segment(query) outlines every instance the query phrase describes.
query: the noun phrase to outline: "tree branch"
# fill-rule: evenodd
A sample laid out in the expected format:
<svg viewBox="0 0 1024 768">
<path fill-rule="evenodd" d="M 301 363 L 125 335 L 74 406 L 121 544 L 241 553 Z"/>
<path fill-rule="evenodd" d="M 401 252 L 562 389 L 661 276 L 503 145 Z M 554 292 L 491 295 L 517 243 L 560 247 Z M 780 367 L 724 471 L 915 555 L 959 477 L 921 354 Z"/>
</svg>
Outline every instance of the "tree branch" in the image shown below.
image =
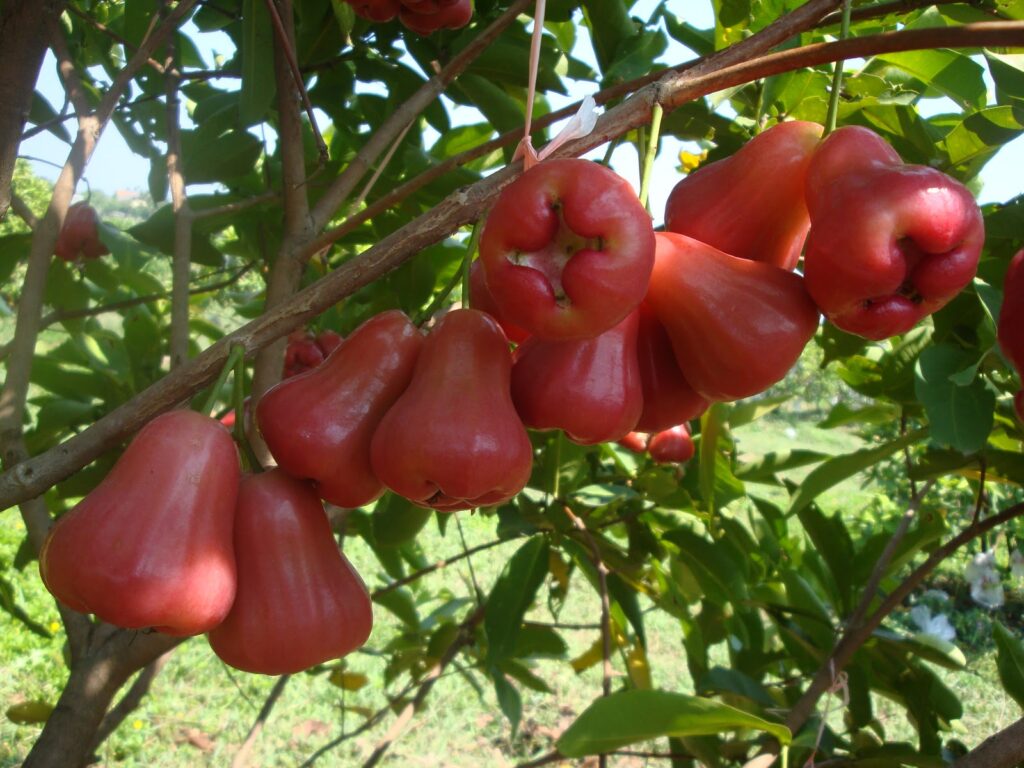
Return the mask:
<svg viewBox="0 0 1024 768">
<path fill-rule="evenodd" d="M 968 542 L 994 528 L 1024 514 L 1024 503 L 1010 507 L 1002 512 L 970 525 L 950 541 L 933 551 L 925 561 L 919 566 L 882 602 L 881 606 L 862 623 L 849 629 L 838 643 L 829 660 L 818 671 L 808 688 L 792 708 L 786 719 L 786 725 L 794 735 L 806 722 L 815 709 L 818 700 L 830 686 L 834 675 L 846 667 L 856 652 L 870 637 L 885 618 L 907 598 L 914 589 L 918 587 L 936 566 Z"/>
<path fill-rule="evenodd" d="M 20 196 L 12 192 L 10 202 L 10 207 L 17 216 L 22 219 L 29 228 L 33 230 L 38 226 L 39 222 L 38 218 Z"/>
<path fill-rule="evenodd" d="M 47 33 L 52 21 L 58 18 L 65 3 L 61 0 L 7 0 L 0 8 L 0 70 L 5 74 L 0 83 L 0 143 L 0 221 L 5 218 L 11 202 L 11 187 L 20 141 L 31 107 L 35 86 L 47 47 Z"/>
<path fill-rule="evenodd" d="M 95 751 L 120 725 L 140 704 L 149 691 L 154 680 L 170 657 L 170 650 L 155 659 L 143 668 L 127 691 L 118 702 L 104 717 L 98 729 L 91 750 Z"/>
<path fill-rule="evenodd" d="M 953 768 L 1016 768 L 1024 759 L 1024 719 L 1021 719 L 986 739 L 979 745 L 967 754 L 954 762 Z"/>
<path fill-rule="evenodd" d="M 166 91 L 167 156 L 166 160 L 174 221 L 174 251 L 172 263 L 172 282 L 170 348 L 170 364 L 172 369 L 184 364 L 188 360 L 189 344 L 189 289 L 191 257 L 192 220 L 182 165 L 180 131 L 180 108 L 179 89 L 181 80 L 176 63 L 176 48 L 172 39 L 168 43 L 167 62 L 164 68 Z M 165 13 L 168 7 L 168 0 L 164 0 L 163 7 Z"/>
<path fill-rule="evenodd" d="M 373 591 L 371 597 L 375 599 L 391 592 L 401 587 L 414 582 L 426 575 L 460 561 L 476 553 L 513 541 L 515 539 L 500 539 L 481 544 L 465 550 L 459 554 L 446 559 L 440 560 L 419 570 L 407 575 Z"/>
<path fill-rule="evenodd" d="M 420 708 L 436 682 L 462 649 L 473 642 L 475 628 L 483 620 L 486 604 L 480 604 L 460 625 L 458 635 L 439 660 L 426 675 L 420 684 L 417 692 L 412 701 L 406 705 L 396 720 L 388 730 L 369 757 L 363 764 L 362 768 L 373 768 L 383 757 L 392 744 L 399 738 L 415 714 Z"/>
<path fill-rule="evenodd" d="M 278 678 L 264 702 L 242 745 L 236 753 L 232 761 L 232 768 L 245 768 L 249 763 L 249 757 L 277 701 L 283 692 L 291 676 L 286 673 Z"/>
<path fill-rule="evenodd" d="M 476 219 L 518 172 L 518 163 L 459 191 L 296 295 L 290 302 L 275 308 L 215 343 L 189 364 L 172 373 L 64 443 L 0 475 L 0 509 L 36 495 L 99 456 L 106 449 L 124 439 L 145 422 L 209 384 L 222 367 L 231 344 L 242 344 L 250 354 L 329 308 L 333 304 L 403 263 L 416 253 Z M 624 134 L 649 119 L 652 104 L 658 100 L 671 107 L 715 91 L 782 71 L 784 66 L 800 67 L 835 59 L 868 56 L 875 52 L 947 46 L 1010 45 L 1024 43 L 1024 23 L 999 23 L 944 29 L 912 30 L 815 46 L 801 57 L 802 49 L 766 56 L 716 72 L 695 68 L 643 89 L 599 118 L 593 134 L 564 148 L 560 154 L 580 154 L 607 141 L 610 136 Z M 835 5 L 832 1 L 815 3 L 820 13 Z M 774 28 L 769 27 L 744 41 L 748 43 Z M 804 21 L 812 25 L 817 19 L 812 16 Z"/>
<path fill-rule="evenodd" d="M 511 6 L 488 27 L 481 32 L 435 75 L 426 82 L 379 126 L 345 169 L 334 181 L 315 206 L 312 213 L 314 232 L 322 230 L 339 209 L 374 162 L 419 115 L 470 64 L 531 4 L 534 0 L 514 0 Z"/>
</svg>

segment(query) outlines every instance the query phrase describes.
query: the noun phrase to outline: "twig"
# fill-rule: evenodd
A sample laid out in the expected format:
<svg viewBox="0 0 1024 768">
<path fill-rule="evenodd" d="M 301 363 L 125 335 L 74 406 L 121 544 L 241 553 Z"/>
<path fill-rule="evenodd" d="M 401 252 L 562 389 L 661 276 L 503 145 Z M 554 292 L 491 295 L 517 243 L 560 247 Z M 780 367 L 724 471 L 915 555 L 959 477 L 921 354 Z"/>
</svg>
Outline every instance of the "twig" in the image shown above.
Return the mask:
<svg viewBox="0 0 1024 768">
<path fill-rule="evenodd" d="M 219 371 L 231 343 L 243 343 L 249 352 L 260 349 L 379 277 L 463 225 L 475 220 L 517 172 L 515 166 L 495 173 L 466 188 L 457 191 L 429 211 L 389 235 L 375 245 L 297 294 L 293 300 L 272 310 L 217 342 L 188 364 L 168 375 L 76 436 L 0 476 L 0 508 L 31 498 L 88 463 L 148 420 L 206 386 Z M 628 131 L 648 119 L 652 102 L 659 100 L 669 107 L 720 89 L 796 67 L 823 63 L 834 58 L 854 58 L 874 53 L 935 47 L 1010 46 L 1024 42 L 1024 23 L 1018 22 L 903 31 L 816 46 L 804 54 L 802 49 L 767 56 L 719 71 L 677 76 L 641 91 L 600 117 L 593 134 L 562 148 L 563 155 L 580 154 Z M 743 41 L 748 43 L 773 27 L 769 27 Z M 827 10 L 829 3 L 818 2 L 818 10 Z M 805 22 L 813 25 L 815 16 Z"/>
<path fill-rule="evenodd" d="M 352 192 L 356 185 L 373 163 L 440 93 L 502 33 L 533 0 L 515 0 L 510 7 L 489 26 L 480 33 L 435 75 L 426 82 L 379 126 L 349 164 L 338 176 L 321 198 L 312 211 L 313 229 L 320 232 Z"/>
<path fill-rule="evenodd" d="M 610 620 L 610 600 L 607 581 L 607 577 L 609 572 L 601 556 L 599 547 L 582 519 L 576 515 L 568 505 L 563 505 L 563 509 L 577 530 L 581 532 L 590 547 L 593 563 L 598 575 L 598 582 L 601 607 L 601 631 L 603 664 L 602 687 L 602 695 L 606 697 L 611 694 L 611 680 L 613 672 L 611 662 L 612 642 Z M 602 753 L 599 757 L 599 765 L 603 768 L 607 765 L 607 755 Z"/>
<path fill-rule="evenodd" d="M 317 146 L 320 166 L 325 165 L 329 159 L 328 148 L 319 129 L 316 118 L 297 60 L 292 37 L 286 29 L 274 0 L 265 0 L 278 42 L 290 68 L 296 89 L 300 94 Z"/>
<path fill-rule="evenodd" d="M 276 201 L 281 195 L 275 191 L 268 192 L 235 202 L 209 208 L 193 210 L 191 214 L 194 221 L 198 221 L 206 218 L 228 214 L 234 214 L 265 203 Z"/>
<path fill-rule="evenodd" d="M 165 75 L 167 142 L 167 168 L 174 220 L 174 251 L 172 263 L 172 286 L 170 342 L 170 365 L 173 370 L 187 361 L 189 348 L 189 283 L 191 259 L 192 222 L 182 165 L 180 131 L 180 105 L 179 94 L 180 78 L 176 64 L 176 48 L 173 38 L 168 42 L 167 63 L 164 69 Z M 163 0 L 163 13 L 167 12 L 168 0 Z"/>
<path fill-rule="evenodd" d="M 20 196 L 12 192 L 11 197 L 11 210 L 25 222 L 29 229 L 33 230 L 39 225 L 39 219 L 32 211 Z"/>
<path fill-rule="evenodd" d="M 483 594 L 477 581 L 471 558 L 465 538 L 461 521 L 461 516 L 456 515 L 456 520 L 457 528 L 463 549 L 463 557 L 466 561 L 477 604 L 480 605 L 483 599 Z"/>
<path fill-rule="evenodd" d="M 232 768 L 245 768 L 249 763 L 250 754 L 256 743 L 277 701 L 281 695 L 291 676 L 286 674 L 279 677 L 266 698 L 245 740 L 236 753 L 232 761 Z"/>
<path fill-rule="evenodd" d="M 985 490 L 987 467 L 987 463 L 984 456 L 979 457 L 980 469 L 978 492 L 972 518 L 972 523 L 977 524 L 984 506 L 985 496 Z"/>
<path fill-rule="evenodd" d="M 91 17 L 85 12 L 80 10 L 73 3 L 66 6 L 69 11 L 103 34 L 109 37 L 122 46 L 126 51 L 137 51 L 138 47 L 119 34 L 101 22 Z M 165 74 L 166 70 L 165 65 L 150 57 L 145 60 L 147 64 L 161 74 Z"/>
<path fill-rule="evenodd" d="M 499 539 L 475 546 L 447 559 L 440 560 L 374 591 L 371 596 L 375 599 L 417 580 L 428 574 L 464 559 L 476 553 L 507 543 L 514 539 Z"/>
<path fill-rule="evenodd" d="M 916 482 L 912 475 L 912 462 L 909 444 L 904 446 L 903 450 L 904 460 L 904 467 L 910 482 L 911 496 L 916 498 L 917 494 Z M 900 414 L 900 437 L 904 437 L 907 433 L 907 419 L 904 411 L 901 407 Z"/>
<path fill-rule="evenodd" d="M 860 602 L 846 624 L 847 631 L 856 630 L 861 624 L 868 611 L 886 571 L 899 546 L 906 534 L 924 498 L 935 483 L 935 479 L 930 479 L 925 484 L 921 491 L 913 497 L 894 532 L 876 563 L 869 577 Z"/>
<path fill-rule="evenodd" d="M 54 20 L 51 26 L 51 47 L 57 59 L 59 72 L 63 83 L 67 99 L 73 107 L 77 118 L 83 118 L 91 113 L 92 108 L 73 59 L 70 49 L 58 20 Z"/>
<path fill-rule="evenodd" d="M 533 760 L 517 764 L 515 768 L 537 768 L 564 760 L 565 759 L 558 751 L 553 751 Z"/>
<path fill-rule="evenodd" d="M 837 645 L 828 662 L 819 669 L 808 688 L 792 708 L 786 719 L 786 725 L 794 735 L 806 722 L 816 706 L 818 699 L 829 687 L 833 672 L 837 673 L 845 668 L 857 650 L 867 641 L 883 620 L 909 596 L 912 591 L 920 585 L 935 567 L 968 542 L 992 529 L 1024 514 L 1024 502 L 1011 507 L 996 515 L 991 516 L 967 527 L 958 535 L 931 553 L 924 563 L 919 566 L 894 590 L 890 593 L 874 613 L 858 625 L 849 629 Z"/>
<path fill-rule="evenodd" d="M 54 324 L 68 320 L 85 318 L 142 305 L 171 297 L 168 291 L 140 296 L 92 307 L 70 310 L 55 310 L 42 317 L 40 324 L 40 331 Z M 233 284 L 254 268 L 255 262 L 249 262 L 235 271 L 230 277 L 224 280 L 190 289 L 189 295 L 194 296 L 215 291 Z M 10 350 L 10 343 L 0 346 L 0 360 L 4 359 Z"/>
<path fill-rule="evenodd" d="M 464 647 L 472 643 L 476 626 L 482 621 L 485 613 L 485 604 L 480 604 L 460 625 L 458 635 L 439 660 L 424 677 L 412 701 L 406 705 L 396 720 L 385 734 L 369 757 L 363 764 L 362 768 L 373 768 L 383 757 L 392 744 L 399 738 L 446 668 Z"/>
</svg>

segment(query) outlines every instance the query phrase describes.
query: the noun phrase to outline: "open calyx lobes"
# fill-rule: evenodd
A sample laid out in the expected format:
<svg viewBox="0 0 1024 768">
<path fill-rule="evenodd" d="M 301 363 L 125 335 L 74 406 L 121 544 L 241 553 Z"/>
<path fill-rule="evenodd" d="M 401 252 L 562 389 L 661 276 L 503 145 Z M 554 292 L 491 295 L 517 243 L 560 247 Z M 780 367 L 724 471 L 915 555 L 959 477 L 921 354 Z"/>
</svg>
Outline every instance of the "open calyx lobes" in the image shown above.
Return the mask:
<svg viewBox="0 0 1024 768">
<path fill-rule="evenodd" d="M 40 554 L 41 577 L 50 592 L 73 610 L 95 613 L 102 620 L 127 628 L 153 628 L 172 635 L 191 635 L 205 632 L 222 621 L 234 601 L 236 585 L 235 560 L 232 533 L 240 473 L 237 451 L 227 430 L 215 420 L 192 411 L 172 411 L 155 418 L 141 430 L 100 485 L 53 526 Z"/>
<path fill-rule="evenodd" d="M 984 239 L 983 218 L 971 193 L 959 182 L 931 167 L 905 164 L 893 148 L 869 129 L 851 126 L 836 130 L 826 138 L 813 157 L 807 172 L 806 194 L 811 220 L 805 255 L 805 276 L 808 291 L 828 319 L 841 329 L 875 340 L 906 332 L 922 318 L 940 308 L 968 284 L 974 276 Z"/>
<path fill-rule="evenodd" d="M 480 252 L 486 275 L 486 283 L 502 322 L 512 323 L 532 335 L 554 339 L 589 338 L 606 331 L 624 319 L 643 298 L 654 261 L 654 235 L 650 218 L 629 183 L 610 170 L 587 160 L 569 159 L 544 161 L 523 174 L 502 192 L 488 217 L 481 240 Z"/>
</svg>

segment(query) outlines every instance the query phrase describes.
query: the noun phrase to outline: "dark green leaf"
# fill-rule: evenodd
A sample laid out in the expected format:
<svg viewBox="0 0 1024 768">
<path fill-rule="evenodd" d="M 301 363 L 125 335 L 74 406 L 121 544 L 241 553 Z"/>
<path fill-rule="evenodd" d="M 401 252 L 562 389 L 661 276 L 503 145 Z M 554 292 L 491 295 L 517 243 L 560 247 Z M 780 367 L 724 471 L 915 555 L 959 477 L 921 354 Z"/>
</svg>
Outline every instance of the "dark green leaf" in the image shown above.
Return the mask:
<svg viewBox="0 0 1024 768">
<path fill-rule="evenodd" d="M 999 677 L 1005 691 L 1016 701 L 1018 705 L 1024 708 L 1024 645 L 1018 637 L 998 621 L 993 621 L 993 633 L 998 651 L 997 662 Z"/>
<path fill-rule="evenodd" d="M 240 124 L 244 127 L 258 123 L 263 119 L 273 101 L 276 89 L 274 74 L 274 50 L 276 43 L 269 13 L 264 0 L 243 0 L 242 26 L 243 34 L 242 44 L 239 52 L 242 65 L 242 80 L 239 113 Z M 190 173 L 187 177 L 190 182 L 196 181 Z"/>
<path fill-rule="evenodd" d="M 973 361 L 967 354 L 951 346 L 943 344 L 928 348 L 920 355 L 915 390 L 928 415 L 931 428 L 931 438 L 937 445 L 952 448 L 966 454 L 977 452 L 984 446 L 993 425 L 995 397 L 980 378 L 965 386 L 958 386 L 951 378 L 971 365 Z"/>
<path fill-rule="evenodd" d="M 637 742 L 669 736 L 711 735 L 738 729 L 753 729 L 769 733 L 785 745 L 791 740 L 790 732 L 782 725 L 770 722 L 724 704 L 690 695 L 653 690 L 626 690 L 595 700 L 557 740 L 556 747 L 562 755 L 572 758 L 612 751 Z"/>
<path fill-rule="evenodd" d="M 432 510 L 416 506 L 406 499 L 393 493 L 388 493 L 375 505 L 372 517 L 372 531 L 377 544 L 383 547 L 393 547 L 402 545 L 413 539 L 433 515 Z"/>
<path fill-rule="evenodd" d="M 521 720 L 522 710 L 522 701 L 518 690 L 510 683 L 502 672 L 495 670 L 492 675 L 496 696 L 502 712 L 510 723 L 513 737 Z"/>
<path fill-rule="evenodd" d="M 526 542 L 512 557 L 492 589 L 487 602 L 488 608 L 485 617 L 484 624 L 488 640 L 487 662 L 491 666 L 514 652 L 523 619 L 548 571 L 549 546 L 545 536 L 537 536 Z"/>
</svg>

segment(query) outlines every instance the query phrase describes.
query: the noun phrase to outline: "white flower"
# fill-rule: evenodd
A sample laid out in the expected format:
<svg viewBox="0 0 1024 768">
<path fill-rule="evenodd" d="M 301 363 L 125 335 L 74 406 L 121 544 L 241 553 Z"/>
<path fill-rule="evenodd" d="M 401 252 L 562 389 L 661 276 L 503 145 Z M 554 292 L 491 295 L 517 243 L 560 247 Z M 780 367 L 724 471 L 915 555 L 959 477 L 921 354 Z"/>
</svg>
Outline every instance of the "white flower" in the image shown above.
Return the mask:
<svg viewBox="0 0 1024 768">
<path fill-rule="evenodd" d="M 999 574 L 996 568 L 994 550 L 989 550 L 975 556 L 965 570 L 964 577 L 970 584 L 970 593 L 973 600 L 977 603 L 988 608 L 997 608 L 1003 605 L 1005 600 L 1004 593 Z"/>
<path fill-rule="evenodd" d="M 1014 578 L 1019 579 L 1024 578 L 1024 554 L 1018 549 L 1014 549 L 1010 556 L 1011 574 Z"/>
<path fill-rule="evenodd" d="M 956 633 L 947 616 L 943 614 L 932 615 L 930 609 L 924 605 L 917 605 L 909 611 L 911 618 L 922 634 L 930 635 L 948 642 L 955 641 Z"/>
<path fill-rule="evenodd" d="M 991 573 L 994 573 L 996 569 L 994 550 L 989 550 L 975 555 L 970 563 L 965 570 L 964 577 L 968 582 L 974 582 L 986 577 Z"/>
</svg>

